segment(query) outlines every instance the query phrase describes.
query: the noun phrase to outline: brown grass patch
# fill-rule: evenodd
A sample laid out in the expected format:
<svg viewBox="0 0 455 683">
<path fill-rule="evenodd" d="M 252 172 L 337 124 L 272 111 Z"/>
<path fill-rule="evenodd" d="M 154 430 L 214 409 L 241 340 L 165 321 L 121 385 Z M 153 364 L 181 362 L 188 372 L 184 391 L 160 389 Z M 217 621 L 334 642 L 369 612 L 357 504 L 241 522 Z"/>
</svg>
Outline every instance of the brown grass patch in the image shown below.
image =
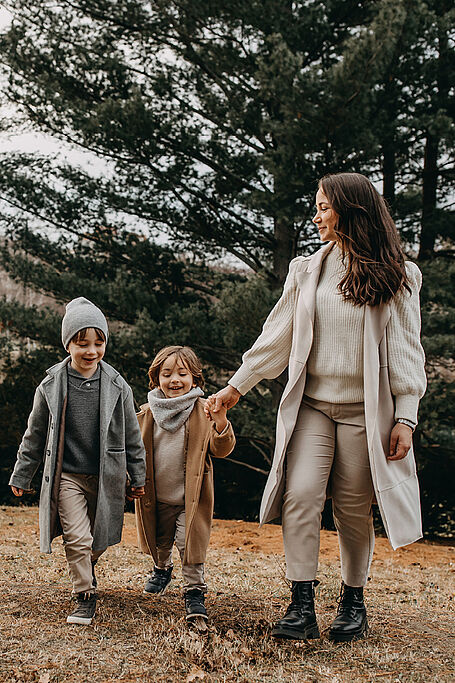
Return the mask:
<svg viewBox="0 0 455 683">
<path fill-rule="evenodd" d="M 115 681 L 254 683 L 380 682 L 447 682 L 455 680 L 454 646 L 455 642 L 455 548 L 421 542 L 392 553 L 385 539 L 378 539 L 370 584 L 366 592 L 370 626 L 369 638 L 352 644 L 336 645 L 328 641 L 325 632 L 320 640 L 306 642 L 275 642 L 270 636 L 270 625 L 281 615 L 290 597 L 285 579 L 280 527 L 216 520 L 207 562 L 209 629 L 207 636 L 190 632 L 186 626 L 181 591 L 181 574 L 177 558 L 171 591 L 154 600 L 141 594 L 144 578 L 150 568 L 150 560 L 135 547 L 134 516 L 127 514 L 123 544 L 109 549 L 100 561 L 98 571 L 100 595 L 97 617 L 90 628 L 65 624 L 69 606 L 70 585 L 61 542 L 56 541 L 53 555 L 39 555 L 36 508 L 1 508 L 0 578 L 3 602 L 0 618 L 1 645 L 0 680 L 15 683 L 109 683 Z M 336 534 L 322 532 L 317 608 L 321 630 L 326 630 L 334 616 L 339 585 L 339 567 Z"/>
</svg>

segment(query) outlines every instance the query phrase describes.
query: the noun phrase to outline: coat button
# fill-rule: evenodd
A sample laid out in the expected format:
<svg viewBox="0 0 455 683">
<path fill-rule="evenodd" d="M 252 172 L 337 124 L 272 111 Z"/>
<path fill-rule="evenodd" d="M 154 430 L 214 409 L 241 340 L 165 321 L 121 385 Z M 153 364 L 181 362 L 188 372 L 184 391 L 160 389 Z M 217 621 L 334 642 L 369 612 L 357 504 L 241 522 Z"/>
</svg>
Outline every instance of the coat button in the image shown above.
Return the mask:
<svg viewBox="0 0 455 683">
<path fill-rule="evenodd" d="M 49 476 L 45 476 L 45 481 L 48 482 L 49 482 Z"/>
<path fill-rule="evenodd" d="M 50 450 L 47 450 L 46 452 L 46 456 L 48 456 L 48 458 L 51 454 Z"/>
</svg>

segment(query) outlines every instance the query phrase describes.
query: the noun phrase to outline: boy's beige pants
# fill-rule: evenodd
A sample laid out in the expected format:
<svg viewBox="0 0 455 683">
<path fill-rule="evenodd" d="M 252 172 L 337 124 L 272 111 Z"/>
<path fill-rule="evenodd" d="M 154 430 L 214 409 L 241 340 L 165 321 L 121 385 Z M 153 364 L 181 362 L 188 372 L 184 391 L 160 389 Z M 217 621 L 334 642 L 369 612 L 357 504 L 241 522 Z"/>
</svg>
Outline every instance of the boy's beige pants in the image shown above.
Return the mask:
<svg viewBox="0 0 455 683">
<path fill-rule="evenodd" d="M 87 592 L 94 592 L 92 565 L 105 550 L 93 552 L 92 547 L 93 541 L 92 530 L 95 517 L 98 487 L 98 476 L 69 473 L 62 473 L 59 492 L 58 509 L 63 531 L 63 539 L 66 556 L 74 593 Z"/>
<path fill-rule="evenodd" d="M 372 512 L 372 504 L 374 493 L 370 470 L 363 403 L 337 404 L 322 402 L 305 396 L 301 406 L 294 431 L 287 450 L 286 463 L 286 481 L 282 512 L 282 523 L 288 580 L 307 581 L 315 579 L 318 566 L 321 516 L 326 497 L 327 487 L 330 480 L 334 521 L 338 534 L 341 558 L 341 572 L 344 583 L 354 587 L 364 586 L 367 582 L 374 546 L 374 534 Z"/>
<path fill-rule="evenodd" d="M 161 569 L 166 569 L 172 566 L 172 550 L 174 543 L 178 549 L 182 563 L 182 572 L 184 580 L 184 592 L 193 589 L 198 589 L 206 593 L 207 587 L 204 578 L 204 564 L 183 564 L 183 560 L 185 548 L 185 507 L 182 505 L 170 505 L 165 503 L 157 502 L 157 514 L 156 537 L 157 554 L 158 558 L 157 567 Z"/>
</svg>

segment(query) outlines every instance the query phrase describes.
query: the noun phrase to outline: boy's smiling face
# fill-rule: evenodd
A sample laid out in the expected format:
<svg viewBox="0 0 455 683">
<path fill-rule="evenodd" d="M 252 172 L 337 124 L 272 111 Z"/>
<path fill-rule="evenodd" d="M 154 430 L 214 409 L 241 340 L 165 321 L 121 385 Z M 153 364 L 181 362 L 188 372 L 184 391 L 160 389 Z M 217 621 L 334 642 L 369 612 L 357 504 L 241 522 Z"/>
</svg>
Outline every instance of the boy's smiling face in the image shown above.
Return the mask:
<svg viewBox="0 0 455 683">
<path fill-rule="evenodd" d="M 98 366 L 105 353 L 106 343 L 99 336 L 94 328 L 88 328 L 83 339 L 73 340 L 70 342 L 67 349 L 71 357 L 71 367 L 83 376 L 87 378 L 91 377 L 95 372 Z"/>
<path fill-rule="evenodd" d="M 183 361 L 177 358 L 176 354 L 172 354 L 162 363 L 159 373 L 159 386 L 166 398 L 172 398 L 184 395 L 190 391 L 196 384 L 190 371 Z"/>
</svg>

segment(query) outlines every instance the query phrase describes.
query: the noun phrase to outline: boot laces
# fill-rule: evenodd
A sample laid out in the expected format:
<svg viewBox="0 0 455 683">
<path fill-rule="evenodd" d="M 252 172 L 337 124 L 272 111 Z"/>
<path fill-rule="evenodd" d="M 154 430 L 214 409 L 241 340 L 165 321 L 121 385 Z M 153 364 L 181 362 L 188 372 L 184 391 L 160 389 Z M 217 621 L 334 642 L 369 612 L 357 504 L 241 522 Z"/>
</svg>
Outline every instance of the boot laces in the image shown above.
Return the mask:
<svg viewBox="0 0 455 683">
<path fill-rule="evenodd" d="M 286 615 L 297 609 L 303 613 L 308 612 L 313 610 L 314 603 L 315 587 L 321 583 L 317 580 L 311 581 L 311 586 L 306 586 L 306 589 L 302 591 L 302 588 L 300 582 L 296 582 L 292 589 L 292 597 L 291 602 L 286 611 Z"/>
<path fill-rule="evenodd" d="M 339 595 L 337 599 L 338 606 L 337 610 L 337 614 L 345 614 L 351 618 L 355 618 L 357 612 L 363 605 L 363 600 L 358 597 L 355 590 L 346 590 L 346 585 L 343 583 L 341 587 Z"/>
</svg>

